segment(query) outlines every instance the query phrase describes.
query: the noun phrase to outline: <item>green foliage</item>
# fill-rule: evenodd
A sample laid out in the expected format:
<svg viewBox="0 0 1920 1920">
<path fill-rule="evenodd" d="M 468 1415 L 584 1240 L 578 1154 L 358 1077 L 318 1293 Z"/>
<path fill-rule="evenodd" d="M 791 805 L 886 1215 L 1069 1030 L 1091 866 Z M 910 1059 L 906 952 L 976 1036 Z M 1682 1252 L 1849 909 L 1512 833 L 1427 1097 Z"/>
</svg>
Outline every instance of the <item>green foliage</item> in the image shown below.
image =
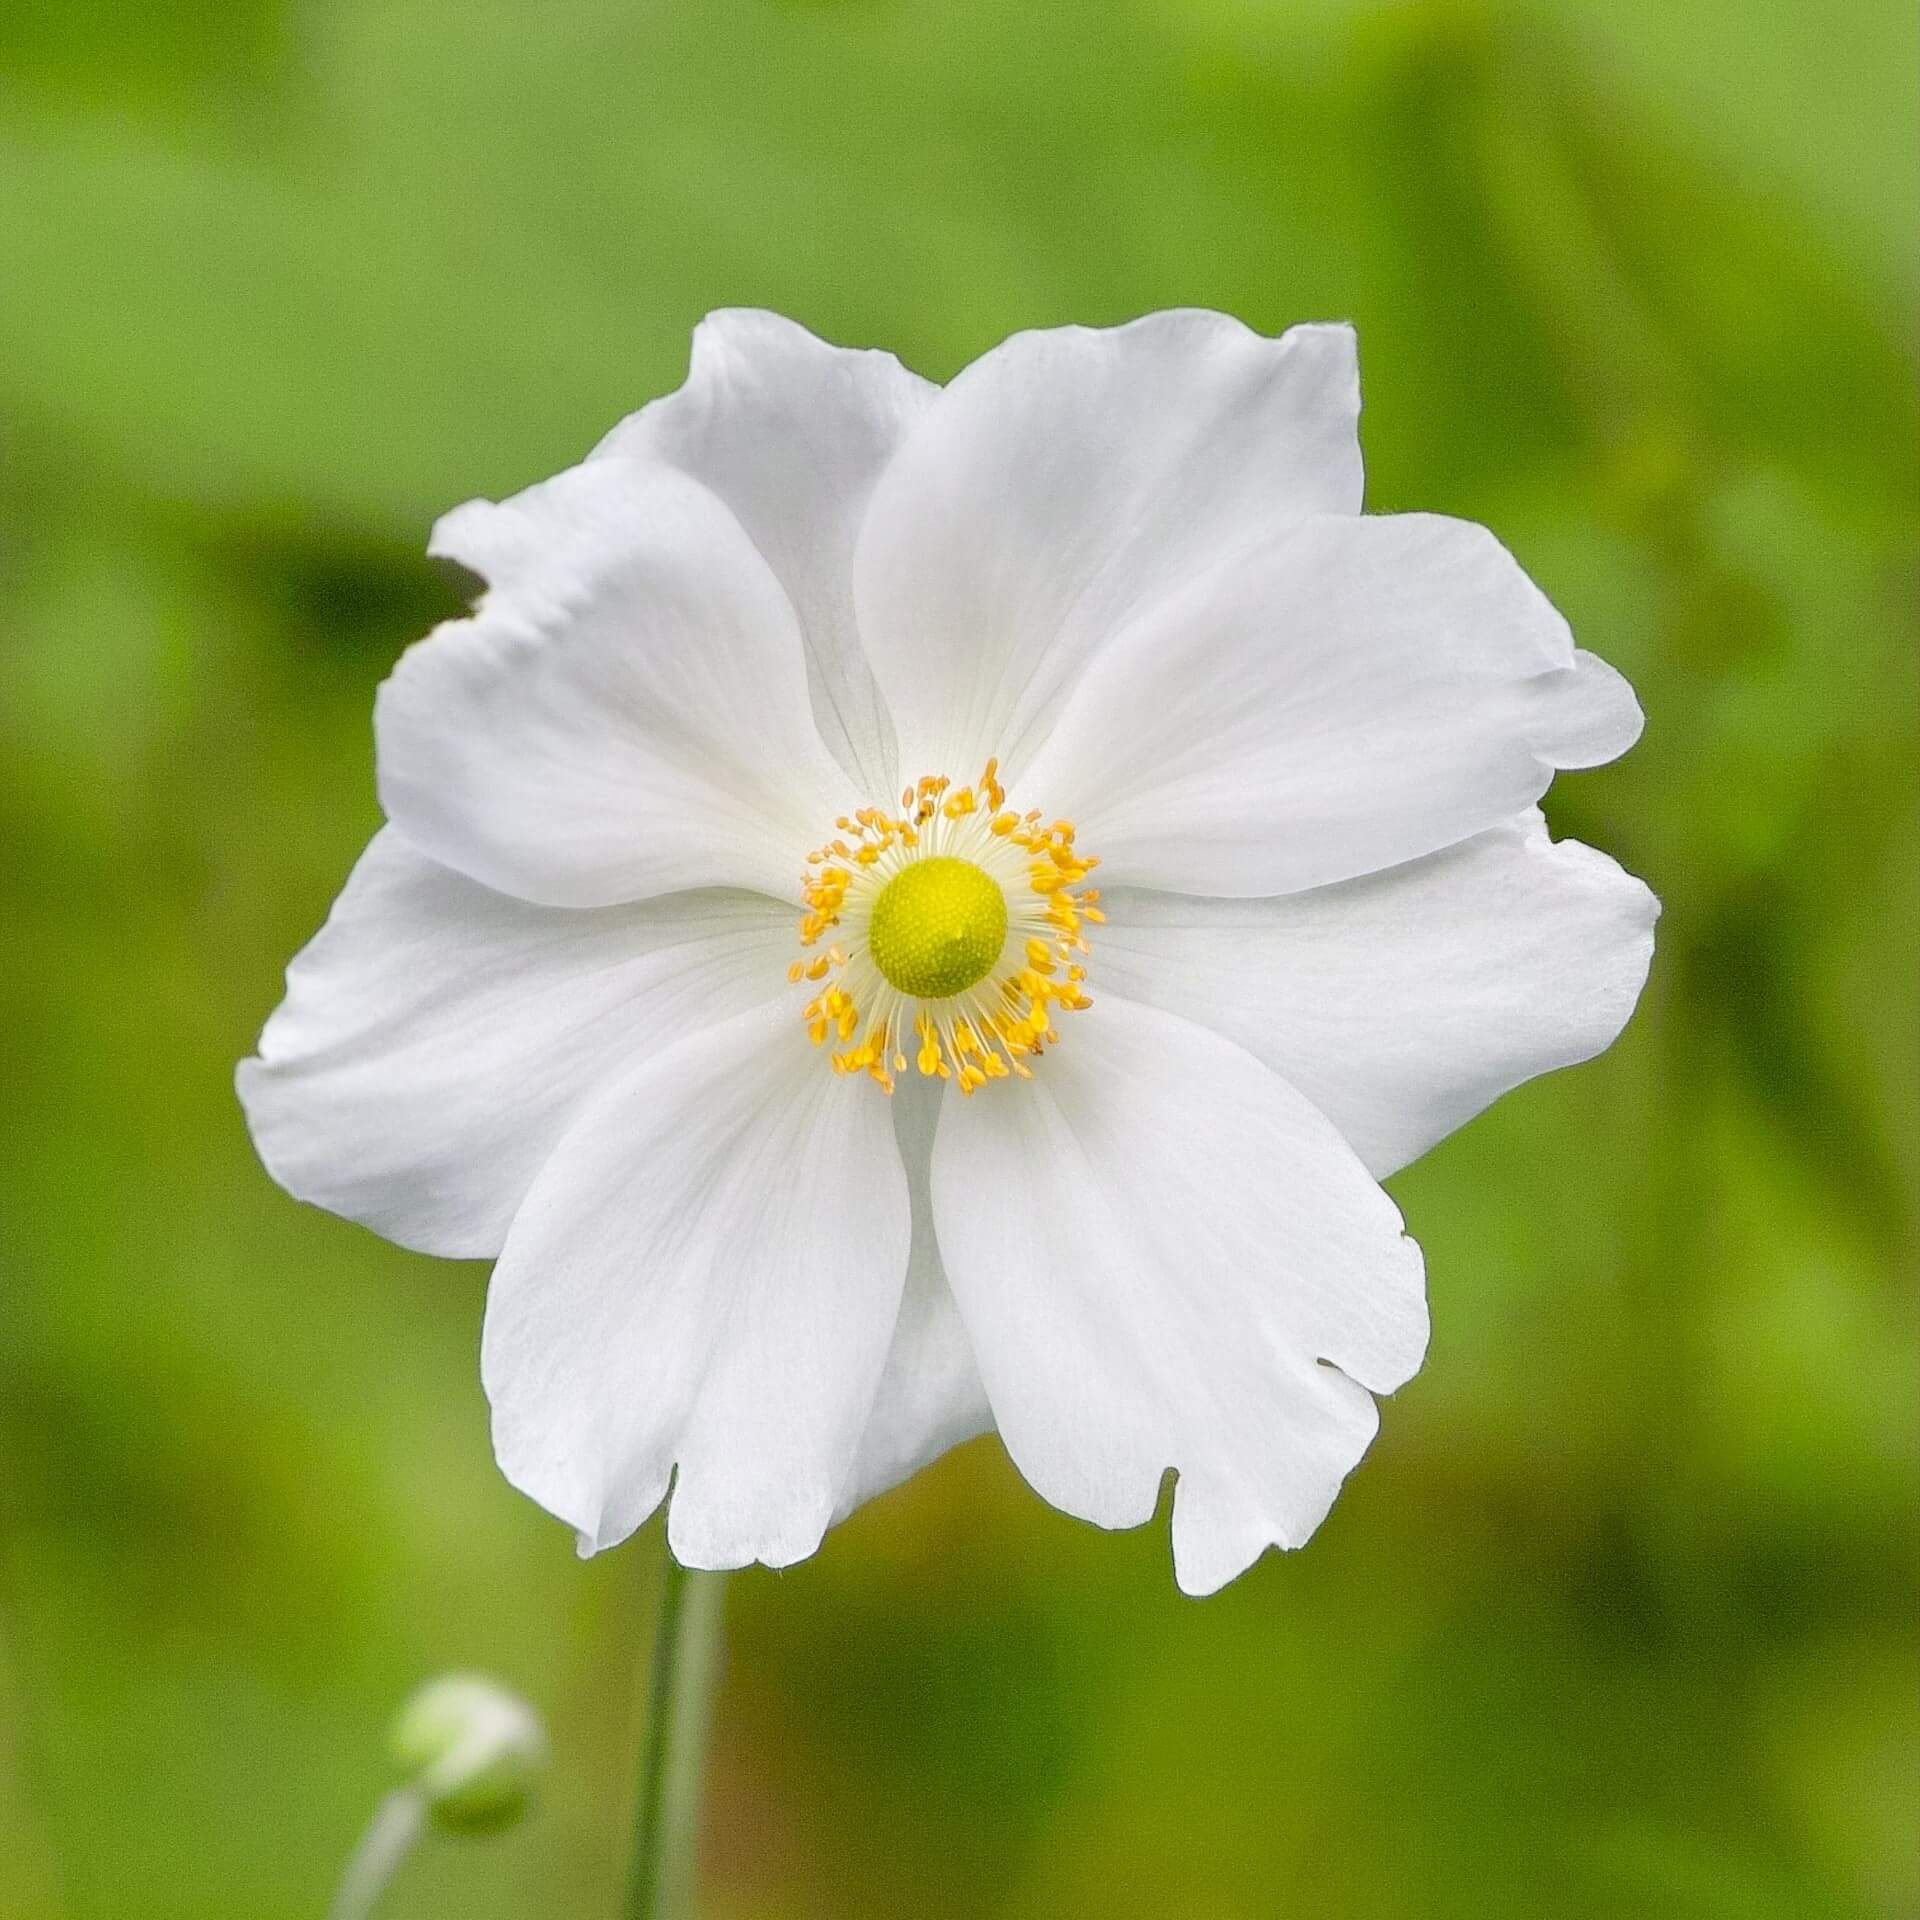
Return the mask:
<svg viewBox="0 0 1920 1920">
<path fill-rule="evenodd" d="M 1554 824 L 1620 854 L 1668 903 L 1649 1000 L 1606 1060 L 1522 1091 L 1395 1183 L 1430 1258 L 1436 1346 L 1319 1539 L 1199 1607 L 1173 1593 L 1163 1532 L 1102 1539 L 1042 1509 L 985 1443 L 859 1515 L 807 1566 L 737 1582 L 708 1844 L 715 1920 L 1076 1916 L 1834 1920 L 1918 1910 L 1914 1262 L 1920 1187 L 1913 379 L 1915 18 L 1893 0 L 1730 6 L 1123 0 L 1117 5 L 764 0 L 335 0 L 13 5 L 0 12 L 0 1222 L 0 1911 L 13 1920 L 273 1920 L 311 1914 L 381 1784 L 380 1728 L 423 1673 L 468 1664 L 510 1676 L 548 1716 L 556 1759 L 540 1817 L 485 1850 L 436 1849 L 411 1871 L 395 1910 L 469 1917 L 612 1911 L 654 1541 L 587 1565 L 492 1470 L 474 1358 L 484 1273 L 432 1265 L 287 1201 L 253 1163 L 228 1080 L 374 819 L 367 720 L 373 685 L 456 594 L 418 556 L 437 511 L 547 475 L 681 373 L 689 325 L 712 305 L 762 303 L 943 377 L 1013 328 L 1210 303 L 1261 326 L 1347 315 L 1361 325 L 1371 502 L 1486 518 L 1645 699 L 1649 735 L 1629 761 L 1556 788 Z"/>
</svg>

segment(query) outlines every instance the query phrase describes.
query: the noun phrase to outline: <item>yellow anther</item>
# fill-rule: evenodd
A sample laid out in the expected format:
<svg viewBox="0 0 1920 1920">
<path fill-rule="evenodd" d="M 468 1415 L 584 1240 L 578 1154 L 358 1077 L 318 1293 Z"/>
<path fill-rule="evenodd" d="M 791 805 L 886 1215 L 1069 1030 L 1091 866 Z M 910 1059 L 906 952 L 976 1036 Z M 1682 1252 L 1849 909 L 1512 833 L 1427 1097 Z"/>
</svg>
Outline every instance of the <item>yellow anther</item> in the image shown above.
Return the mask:
<svg viewBox="0 0 1920 1920">
<path fill-rule="evenodd" d="M 1086 969 L 1071 957 L 1088 949 L 1082 926 L 1099 923 L 1098 893 L 1083 884 L 1097 862 L 1077 849 L 1072 823 L 1008 808 L 997 761 L 989 759 L 973 784 L 957 784 L 944 774 L 926 774 L 900 789 L 900 815 L 872 806 L 856 807 L 835 821 L 840 836 L 809 852 L 802 878 L 800 943 L 809 948 L 832 936 L 824 951 L 790 962 L 787 979 L 823 987 L 802 1014 L 810 1042 L 826 1049 L 836 1074 L 867 1076 L 888 1093 L 910 1065 L 927 1078 L 952 1081 L 968 1096 L 990 1081 L 1033 1077 L 1029 1062 L 1058 1039 L 1053 1016 L 1092 1004 L 1083 990 Z"/>
</svg>

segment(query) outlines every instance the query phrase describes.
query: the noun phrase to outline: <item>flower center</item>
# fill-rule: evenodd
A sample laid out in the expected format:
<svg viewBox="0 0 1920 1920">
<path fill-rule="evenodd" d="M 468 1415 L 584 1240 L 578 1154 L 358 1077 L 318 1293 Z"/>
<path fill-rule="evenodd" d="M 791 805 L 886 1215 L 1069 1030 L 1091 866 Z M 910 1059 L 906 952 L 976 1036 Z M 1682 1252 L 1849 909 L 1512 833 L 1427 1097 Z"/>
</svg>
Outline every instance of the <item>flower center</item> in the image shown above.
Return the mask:
<svg viewBox="0 0 1920 1920">
<path fill-rule="evenodd" d="M 991 760 L 976 785 L 956 787 L 945 776 L 928 776 L 902 791 L 899 814 L 870 806 L 836 822 L 841 834 L 809 855 L 799 940 L 808 949 L 833 936 L 825 951 L 793 962 L 788 978 L 822 984 L 803 1014 L 811 1040 L 829 1051 L 835 1072 L 866 1074 L 889 1092 L 906 1067 L 908 1045 L 922 1075 L 954 1080 L 965 1095 L 993 1079 L 1032 1076 L 1027 1062 L 1056 1040 L 1055 1013 L 1085 1008 L 1086 925 L 1101 921 L 1097 892 L 1083 884 L 1096 862 L 1076 850 L 1072 823 L 1009 810 Z"/>
<path fill-rule="evenodd" d="M 875 966 L 886 982 L 904 994 L 920 998 L 946 998 L 974 985 L 992 971 L 1005 943 L 1008 925 L 1007 898 L 999 885 L 980 865 L 952 855 L 935 855 L 904 865 L 883 887 L 874 902 L 868 928 L 868 948 Z"/>
</svg>

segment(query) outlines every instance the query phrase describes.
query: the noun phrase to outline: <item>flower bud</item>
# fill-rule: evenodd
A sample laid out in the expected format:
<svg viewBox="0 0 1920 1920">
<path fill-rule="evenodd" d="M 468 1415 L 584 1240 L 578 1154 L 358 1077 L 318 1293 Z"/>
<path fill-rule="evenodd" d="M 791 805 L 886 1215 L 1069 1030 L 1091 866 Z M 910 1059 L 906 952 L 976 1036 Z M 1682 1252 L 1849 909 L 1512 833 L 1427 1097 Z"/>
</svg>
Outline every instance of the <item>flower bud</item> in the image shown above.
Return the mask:
<svg viewBox="0 0 1920 1920">
<path fill-rule="evenodd" d="M 389 1744 L 394 1763 L 438 1825 L 461 1833 L 494 1832 L 515 1823 L 526 1811 L 548 1754 L 540 1718 L 524 1700 L 488 1678 L 469 1674 L 447 1674 L 427 1682 L 408 1699 L 392 1728 Z"/>
</svg>

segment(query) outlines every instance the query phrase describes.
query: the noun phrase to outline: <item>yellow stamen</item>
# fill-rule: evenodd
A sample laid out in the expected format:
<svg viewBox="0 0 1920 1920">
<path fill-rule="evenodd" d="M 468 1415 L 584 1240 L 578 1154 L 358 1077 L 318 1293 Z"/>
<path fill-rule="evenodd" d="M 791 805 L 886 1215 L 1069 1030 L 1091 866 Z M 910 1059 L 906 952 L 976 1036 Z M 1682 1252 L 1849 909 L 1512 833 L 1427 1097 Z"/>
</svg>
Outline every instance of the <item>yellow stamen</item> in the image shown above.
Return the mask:
<svg viewBox="0 0 1920 1920">
<path fill-rule="evenodd" d="M 1083 885 L 1097 862 L 1077 849 L 1072 823 L 1008 808 L 996 761 L 989 761 L 976 782 L 957 786 L 945 775 L 926 775 L 901 789 L 899 814 L 867 805 L 837 820 L 838 836 L 807 855 L 799 939 L 810 949 L 833 933 L 833 945 L 791 964 L 788 979 L 825 987 L 802 1011 L 809 1039 L 827 1050 L 835 1074 L 867 1076 L 889 1093 L 910 1062 L 923 1077 L 951 1080 L 968 1096 L 993 1080 L 1034 1077 L 1028 1062 L 1058 1040 L 1054 1015 L 1087 1007 L 1084 926 L 1101 922 L 1097 891 Z"/>
</svg>

